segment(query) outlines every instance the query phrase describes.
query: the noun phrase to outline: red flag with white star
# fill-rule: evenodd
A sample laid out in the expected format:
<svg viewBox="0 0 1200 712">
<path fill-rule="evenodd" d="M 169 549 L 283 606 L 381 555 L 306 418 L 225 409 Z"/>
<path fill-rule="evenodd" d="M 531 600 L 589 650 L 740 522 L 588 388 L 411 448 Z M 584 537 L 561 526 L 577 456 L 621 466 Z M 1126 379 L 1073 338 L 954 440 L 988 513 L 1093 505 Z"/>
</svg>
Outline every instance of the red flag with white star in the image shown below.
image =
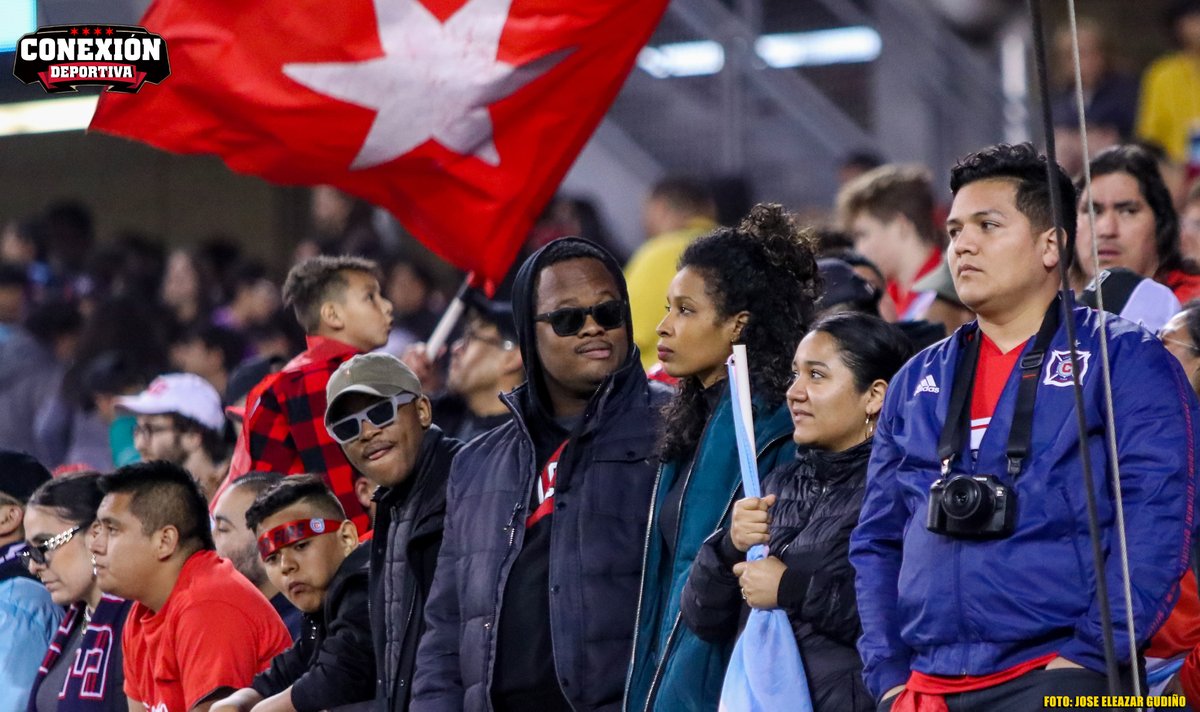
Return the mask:
<svg viewBox="0 0 1200 712">
<path fill-rule="evenodd" d="M 140 24 L 165 38 L 172 74 L 160 85 L 146 85 L 135 95 L 104 93 L 89 128 L 142 141 L 172 152 L 218 154 L 231 169 L 285 184 L 330 184 L 390 210 L 414 235 L 453 264 L 499 282 L 534 221 L 610 105 L 667 4 L 667 0 L 350 0 L 332 4 L 310 0 L 262 0 L 250 3 L 227 0 L 155 0 Z"/>
</svg>

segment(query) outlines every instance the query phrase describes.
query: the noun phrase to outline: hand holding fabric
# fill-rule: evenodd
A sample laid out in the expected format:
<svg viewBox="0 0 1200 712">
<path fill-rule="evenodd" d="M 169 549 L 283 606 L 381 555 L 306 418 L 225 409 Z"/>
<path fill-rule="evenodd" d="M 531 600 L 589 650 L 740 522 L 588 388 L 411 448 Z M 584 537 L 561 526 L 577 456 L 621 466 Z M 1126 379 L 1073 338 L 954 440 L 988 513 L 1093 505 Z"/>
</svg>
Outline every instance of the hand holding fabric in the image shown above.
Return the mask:
<svg viewBox="0 0 1200 712">
<path fill-rule="evenodd" d="M 732 521 L 730 529 L 730 537 L 735 548 L 742 552 L 746 552 L 753 546 L 757 544 L 767 544 L 769 537 L 769 517 L 768 510 L 776 501 L 776 495 L 772 494 L 761 498 L 749 497 L 741 499 L 735 503 L 732 514 Z"/>
<path fill-rule="evenodd" d="M 742 562 L 734 566 L 733 573 L 738 576 L 743 598 L 750 607 L 758 609 L 773 609 L 778 607 L 778 594 L 780 581 L 787 568 L 779 559 L 772 555 L 758 561 Z"/>
</svg>

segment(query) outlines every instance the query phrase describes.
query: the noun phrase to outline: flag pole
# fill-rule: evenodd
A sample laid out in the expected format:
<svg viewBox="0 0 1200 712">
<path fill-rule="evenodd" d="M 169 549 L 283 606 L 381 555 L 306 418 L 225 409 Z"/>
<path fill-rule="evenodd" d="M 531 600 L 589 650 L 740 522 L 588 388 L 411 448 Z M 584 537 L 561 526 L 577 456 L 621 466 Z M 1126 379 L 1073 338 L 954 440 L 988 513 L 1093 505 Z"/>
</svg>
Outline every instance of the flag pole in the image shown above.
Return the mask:
<svg viewBox="0 0 1200 712">
<path fill-rule="evenodd" d="M 465 297 L 468 289 L 472 287 L 475 281 L 475 272 L 469 272 L 453 299 L 447 307 L 426 344 L 426 352 L 430 359 L 436 359 L 451 333 L 461 318 L 466 308 Z"/>
</svg>

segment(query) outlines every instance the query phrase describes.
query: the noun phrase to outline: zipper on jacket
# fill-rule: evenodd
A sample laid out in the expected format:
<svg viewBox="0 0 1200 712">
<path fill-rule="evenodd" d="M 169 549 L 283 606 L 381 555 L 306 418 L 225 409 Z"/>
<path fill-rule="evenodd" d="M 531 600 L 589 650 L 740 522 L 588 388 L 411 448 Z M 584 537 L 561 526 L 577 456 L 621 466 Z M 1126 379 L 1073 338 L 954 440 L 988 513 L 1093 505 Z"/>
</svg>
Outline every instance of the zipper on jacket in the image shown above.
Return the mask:
<svg viewBox="0 0 1200 712">
<path fill-rule="evenodd" d="M 629 700 L 633 671 L 637 660 L 638 642 L 643 599 L 645 590 L 646 576 L 646 565 L 651 538 L 652 526 L 657 497 L 662 475 L 664 464 L 660 461 L 654 481 L 650 506 L 650 516 L 648 520 L 644 544 L 642 571 L 635 617 L 635 625 L 632 643 L 632 656 L 627 672 L 627 676 L 622 707 L 623 712 L 628 712 Z"/>
<path fill-rule="evenodd" d="M 655 666 L 655 673 L 652 679 L 643 712 L 649 712 L 669 653 L 671 649 L 681 623 L 682 615 L 680 610 L 674 621 L 660 657 Z M 740 477 L 738 483 L 731 493 L 717 526 L 709 536 L 719 530 L 724 520 L 730 516 L 741 482 Z M 768 441 L 756 450 L 755 460 L 757 468 L 758 460 L 767 449 L 789 436 L 779 436 Z M 694 458 L 683 483 L 685 497 L 688 482 L 697 462 Z M 707 423 L 701 438 L 702 443 L 707 433 Z M 682 523 L 682 505 L 683 499 L 681 496 L 680 519 Z M 678 542 L 679 530 L 676 534 L 676 550 L 678 550 Z M 639 618 L 640 616 L 640 600 L 639 596 Z M 649 535 L 647 541 L 647 550 L 649 543 Z M 635 645 L 637 632 L 635 628 Z M 643 579 L 646 574 L 643 570 Z M 657 494 L 657 481 L 655 493 Z"/>
</svg>

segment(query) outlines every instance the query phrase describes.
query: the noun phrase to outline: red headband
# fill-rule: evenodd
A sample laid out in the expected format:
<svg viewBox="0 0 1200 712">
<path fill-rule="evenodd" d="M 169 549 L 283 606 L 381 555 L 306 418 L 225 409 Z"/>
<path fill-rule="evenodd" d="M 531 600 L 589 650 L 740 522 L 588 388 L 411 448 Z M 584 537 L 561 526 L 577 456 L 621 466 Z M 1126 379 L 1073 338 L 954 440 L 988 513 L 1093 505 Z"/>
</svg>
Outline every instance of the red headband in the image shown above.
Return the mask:
<svg viewBox="0 0 1200 712">
<path fill-rule="evenodd" d="M 260 556 L 264 561 L 272 554 L 280 549 L 310 538 L 335 531 L 341 526 L 342 521 L 332 519 L 314 518 L 305 520 L 298 520 L 279 525 L 269 530 L 259 537 L 257 543 Z"/>
</svg>

